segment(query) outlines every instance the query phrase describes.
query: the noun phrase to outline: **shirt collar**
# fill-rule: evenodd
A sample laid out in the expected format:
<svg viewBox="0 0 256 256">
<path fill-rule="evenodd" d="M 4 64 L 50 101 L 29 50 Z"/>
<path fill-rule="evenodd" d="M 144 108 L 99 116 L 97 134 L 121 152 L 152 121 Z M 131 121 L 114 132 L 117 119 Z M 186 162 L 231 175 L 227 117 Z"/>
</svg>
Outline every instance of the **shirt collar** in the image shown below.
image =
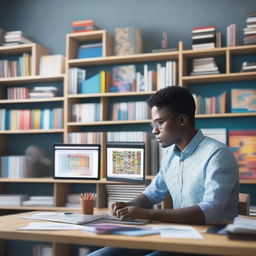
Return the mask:
<svg viewBox="0 0 256 256">
<path fill-rule="evenodd" d="M 180 156 L 181 160 L 183 160 L 192 154 L 193 152 L 200 143 L 204 138 L 205 137 L 202 132 L 203 131 L 199 130 L 198 131 L 195 136 L 194 136 L 186 147 L 181 151 L 179 149 L 175 144 L 174 151 L 174 153 L 179 156 Z"/>
</svg>

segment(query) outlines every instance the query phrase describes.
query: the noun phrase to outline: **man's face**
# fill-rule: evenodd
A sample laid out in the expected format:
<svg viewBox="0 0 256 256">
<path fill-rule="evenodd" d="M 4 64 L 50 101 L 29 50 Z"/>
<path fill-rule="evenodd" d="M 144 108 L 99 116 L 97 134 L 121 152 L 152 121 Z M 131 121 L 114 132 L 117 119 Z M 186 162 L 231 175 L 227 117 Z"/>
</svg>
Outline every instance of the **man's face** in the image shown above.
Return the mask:
<svg viewBox="0 0 256 256">
<path fill-rule="evenodd" d="M 154 129 L 153 127 L 152 131 L 156 136 L 156 138 L 160 144 L 163 148 L 179 143 L 182 138 L 182 135 L 178 119 L 179 119 L 177 115 L 173 115 L 166 107 L 158 108 L 155 105 L 151 110 Z"/>
</svg>

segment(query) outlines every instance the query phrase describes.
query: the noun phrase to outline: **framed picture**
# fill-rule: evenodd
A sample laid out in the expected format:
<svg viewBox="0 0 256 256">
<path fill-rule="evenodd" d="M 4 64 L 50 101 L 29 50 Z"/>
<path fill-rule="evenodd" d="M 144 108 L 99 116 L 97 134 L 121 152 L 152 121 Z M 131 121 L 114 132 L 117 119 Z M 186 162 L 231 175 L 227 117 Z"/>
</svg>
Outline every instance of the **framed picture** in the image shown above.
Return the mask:
<svg viewBox="0 0 256 256">
<path fill-rule="evenodd" d="M 54 144 L 54 178 L 69 179 L 99 179 L 100 167 L 100 145 L 96 144 Z"/>
<path fill-rule="evenodd" d="M 141 142 L 121 142 L 117 143 L 107 143 L 107 180 L 125 181 L 138 182 L 143 182 L 145 179 L 145 143 Z"/>
</svg>

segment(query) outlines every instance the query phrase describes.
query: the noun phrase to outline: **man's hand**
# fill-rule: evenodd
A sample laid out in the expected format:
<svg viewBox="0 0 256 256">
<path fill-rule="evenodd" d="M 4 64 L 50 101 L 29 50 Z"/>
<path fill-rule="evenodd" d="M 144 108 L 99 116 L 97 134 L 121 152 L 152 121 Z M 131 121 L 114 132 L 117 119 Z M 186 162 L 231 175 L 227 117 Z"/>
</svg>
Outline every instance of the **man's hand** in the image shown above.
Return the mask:
<svg viewBox="0 0 256 256">
<path fill-rule="evenodd" d="M 125 206 L 127 207 L 123 207 L 116 210 L 116 212 L 115 212 L 117 217 L 122 220 L 131 218 L 136 219 L 151 219 L 152 214 L 152 210 L 150 209 L 141 208 L 136 206 Z"/>
<path fill-rule="evenodd" d="M 116 202 L 112 204 L 111 207 L 111 211 L 113 215 L 117 216 L 117 210 L 121 209 L 128 206 L 128 204 L 124 202 Z"/>
</svg>

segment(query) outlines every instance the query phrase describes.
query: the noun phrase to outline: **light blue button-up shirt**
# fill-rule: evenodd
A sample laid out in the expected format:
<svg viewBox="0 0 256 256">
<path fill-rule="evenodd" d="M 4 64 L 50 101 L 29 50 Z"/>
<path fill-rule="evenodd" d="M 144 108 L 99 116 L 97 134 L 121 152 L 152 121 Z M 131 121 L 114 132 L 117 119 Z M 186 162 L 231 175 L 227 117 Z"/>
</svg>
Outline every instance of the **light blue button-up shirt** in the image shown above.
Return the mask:
<svg viewBox="0 0 256 256">
<path fill-rule="evenodd" d="M 163 161 L 159 172 L 154 178 L 150 184 L 143 193 L 153 204 L 160 203 L 169 192 L 173 201 L 173 208 L 183 208 L 198 205 L 204 213 L 207 224 L 213 224 L 220 223 L 224 221 L 232 221 L 238 213 L 239 176 L 237 163 L 230 149 L 224 144 L 212 138 L 206 136 L 199 130 L 187 146 L 181 152 L 176 145 L 170 146 Z"/>
</svg>

